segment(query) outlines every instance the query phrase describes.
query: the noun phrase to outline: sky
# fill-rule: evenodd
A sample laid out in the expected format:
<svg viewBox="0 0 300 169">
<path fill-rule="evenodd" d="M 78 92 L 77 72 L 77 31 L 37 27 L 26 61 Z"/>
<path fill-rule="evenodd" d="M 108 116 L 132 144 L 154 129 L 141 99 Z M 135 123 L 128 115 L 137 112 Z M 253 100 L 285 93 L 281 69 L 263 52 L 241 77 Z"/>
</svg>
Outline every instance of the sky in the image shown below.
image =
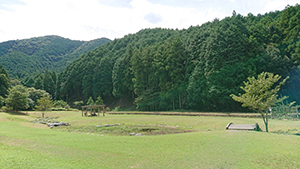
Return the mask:
<svg viewBox="0 0 300 169">
<path fill-rule="evenodd" d="M 271 11 L 282 10 L 288 5 L 294 6 L 300 0 L 0 0 L 0 42 L 11 40 L 24 39 L 35 37 L 50 35 L 56 35 L 75 40 L 91 40 L 104 37 L 112 40 L 124 37 L 126 35 L 136 33 L 142 29 L 151 28 L 157 28 L 186 29 L 192 26 L 200 25 L 209 21 L 213 21 L 216 18 L 221 19 L 232 15 L 233 10 L 246 17 L 248 13 L 256 14 L 264 14 Z"/>
</svg>

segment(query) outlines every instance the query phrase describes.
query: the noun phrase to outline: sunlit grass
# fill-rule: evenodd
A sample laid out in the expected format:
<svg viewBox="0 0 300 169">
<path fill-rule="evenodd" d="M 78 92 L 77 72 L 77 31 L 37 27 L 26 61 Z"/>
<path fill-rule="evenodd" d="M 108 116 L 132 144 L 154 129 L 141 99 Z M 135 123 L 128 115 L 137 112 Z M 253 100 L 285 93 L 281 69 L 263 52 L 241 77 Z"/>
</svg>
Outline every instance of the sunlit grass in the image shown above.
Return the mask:
<svg viewBox="0 0 300 169">
<path fill-rule="evenodd" d="M 40 116 L 37 112 L 28 112 L 28 115 L 13 115 L 0 112 L 0 168 L 300 168 L 300 137 L 295 135 L 260 132 L 234 131 L 225 130 L 225 126 L 230 122 L 237 123 L 245 123 L 249 124 L 258 122 L 262 129 L 264 127 L 261 119 L 224 117 L 199 117 L 177 116 L 115 115 L 107 115 L 104 117 L 81 117 L 81 112 L 53 112 L 46 113 L 46 116 L 58 117 L 59 121 L 70 122 L 72 127 L 91 127 L 102 124 L 113 124 L 120 123 L 126 125 L 160 125 L 177 126 L 180 128 L 192 128 L 196 132 L 165 135 L 145 136 L 140 137 L 134 136 L 114 136 L 107 134 L 102 134 L 83 132 L 70 132 L 61 128 L 50 129 L 45 125 L 29 122 Z M 275 132 L 279 130 L 286 131 L 296 129 L 299 133 L 300 125 L 299 121 L 270 120 L 270 131 Z"/>
</svg>

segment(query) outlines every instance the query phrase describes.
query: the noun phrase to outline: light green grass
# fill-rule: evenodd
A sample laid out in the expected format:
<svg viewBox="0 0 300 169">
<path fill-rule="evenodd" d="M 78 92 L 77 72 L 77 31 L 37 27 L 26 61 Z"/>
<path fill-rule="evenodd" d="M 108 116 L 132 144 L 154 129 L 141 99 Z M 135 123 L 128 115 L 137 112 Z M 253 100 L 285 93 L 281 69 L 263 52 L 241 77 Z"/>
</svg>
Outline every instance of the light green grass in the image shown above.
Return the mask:
<svg viewBox="0 0 300 169">
<path fill-rule="evenodd" d="M 85 133 L 61 131 L 62 128 L 51 129 L 41 124 L 35 124 L 27 122 L 40 115 L 30 111 L 28 116 L 16 115 L 12 115 L 0 112 L 0 168 L 300 168 L 300 136 L 263 132 L 229 131 L 224 129 L 228 122 L 239 123 L 245 123 L 249 124 L 258 122 L 262 129 L 264 127 L 261 119 L 256 119 L 225 117 L 198 117 L 176 116 L 116 115 L 108 115 L 104 117 L 81 117 L 81 112 L 55 112 L 47 113 L 46 116 L 53 117 L 59 116 L 58 121 L 70 122 L 72 126 L 90 126 L 102 124 L 110 124 L 121 123 L 125 125 L 148 124 L 163 124 L 185 128 L 192 128 L 198 132 L 167 135 L 145 136 L 141 137 L 127 136 L 115 136 Z M 270 131 L 276 132 L 280 130 L 284 131 L 293 130 L 295 133 L 300 131 L 300 121 L 288 121 L 270 120 Z"/>
</svg>

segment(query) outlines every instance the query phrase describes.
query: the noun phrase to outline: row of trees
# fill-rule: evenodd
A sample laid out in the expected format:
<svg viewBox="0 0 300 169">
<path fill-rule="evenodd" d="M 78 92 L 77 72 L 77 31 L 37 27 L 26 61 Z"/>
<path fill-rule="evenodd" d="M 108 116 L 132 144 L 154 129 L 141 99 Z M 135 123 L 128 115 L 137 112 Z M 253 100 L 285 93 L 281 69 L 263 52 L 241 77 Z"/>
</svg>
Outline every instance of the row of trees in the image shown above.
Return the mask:
<svg viewBox="0 0 300 169">
<path fill-rule="evenodd" d="M 45 70 L 44 74 L 37 74 L 36 76 L 32 77 L 30 77 L 25 81 L 24 86 L 29 87 L 34 87 L 35 89 L 39 89 L 47 91 L 52 97 L 53 99 L 57 99 L 57 81 L 58 77 L 56 71 L 54 71 L 50 72 L 49 70 Z"/>
<path fill-rule="evenodd" d="M 16 111 L 21 110 L 33 110 L 35 109 L 45 111 L 54 108 L 54 110 L 67 110 L 71 109 L 67 102 L 60 100 L 55 100 L 52 95 L 47 90 L 55 94 L 56 90 L 56 83 L 53 83 L 52 78 L 57 79 L 52 75 L 56 75 L 55 71 L 50 73 L 47 69 L 44 75 L 40 75 L 36 76 L 36 82 L 31 78 L 24 84 L 28 86 L 23 86 L 20 81 L 15 79 L 11 80 L 6 70 L 0 64 L 0 109 L 4 104 L 7 108 L 7 110 L 12 110 Z M 99 105 L 104 105 L 102 98 L 98 95 L 96 102 L 93 101 L 92 97 L 90 97 L 86 104 L 91 105 L 95 104 Z M 82 101 L 76 101 L 72 104 L 79 109 L 80 109 L 84 102 Z"/>
</svg>

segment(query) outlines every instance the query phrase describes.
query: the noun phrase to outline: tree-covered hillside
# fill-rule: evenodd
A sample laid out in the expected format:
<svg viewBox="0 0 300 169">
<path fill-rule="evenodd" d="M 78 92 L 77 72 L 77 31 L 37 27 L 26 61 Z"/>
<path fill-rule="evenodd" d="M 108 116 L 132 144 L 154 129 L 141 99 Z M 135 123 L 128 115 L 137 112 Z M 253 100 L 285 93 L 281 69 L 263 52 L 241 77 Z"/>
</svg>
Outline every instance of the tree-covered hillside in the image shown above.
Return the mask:
<svg viewBox="0 0 300 169">
<path fill-rule="evenodd" d="M 200 26 L 192 26 L 188 29 L 182 30 L 172 30 L 159 28 L 142 30 L 135 34 L 131 34 L 101 46 L 83 55 L 69 65 L 59 76 L 58 81 L 57 96 L 71 103 L 76 100 L 87 100 L 91 95 L 94 99 L 100 95 L 106 104 L 132 105 L 141 110 L 159 110 L 190 109 L 204 111 L 244 111 L 241 105 L 230 98 L 230 94 L 237 94 L 241 92 L 240 87 L 248 77 L 256 76 L 264 71 L 278 74 L 283 77 L 290 76 L 289 80 L 282 90 L 280 94 L 290 96 L 290 100 L 300 101 L 300 73 L 299 69 L 300 51 L 300 6 L 287 6 L 285 10 L 273 12 L 255 16 L 250 13 L 246 16 L 234 13 L 222 20 L 215 19 Z"/>
<path fill-rule="evenodd" d="M 14 40 L 0 43 L 0 62 L 9 73 L 13 77 L 17 77 L 23 79 L 38 73 L 44 73 L 45 69 L 52 70 L 62 70 L 73 60 L 77 58 L 82 54 L 97 47 L 110 41 L 110 40 L 104 38 L 91 41 L 76 41 L 64 38 L 57 36 L 47 36 L 43 37 L 40 37 L 22 40 Z"/>
</svg>

